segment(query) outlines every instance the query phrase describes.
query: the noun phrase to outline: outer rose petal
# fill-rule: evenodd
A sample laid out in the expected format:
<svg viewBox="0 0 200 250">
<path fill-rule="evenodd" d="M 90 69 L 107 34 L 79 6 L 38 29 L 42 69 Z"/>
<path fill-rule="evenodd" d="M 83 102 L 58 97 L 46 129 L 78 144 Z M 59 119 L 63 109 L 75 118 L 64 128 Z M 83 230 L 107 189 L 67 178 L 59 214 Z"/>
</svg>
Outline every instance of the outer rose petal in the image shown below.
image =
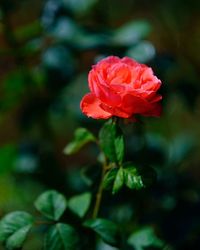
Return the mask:
<svg viewBox="0 0 200 250">
<path fill-rule="evenodd" d="M 158 117 L 161 115 L 162 109 L 161 104 L 157 102 L 147 102 L 146 100 L 139 97 L 130 95 L 129 94 L 125 96 L 123 100 L 123 108 L 128 112 L 132 113 L 132 115 L 136 114 L 140 114 L 144 116 L 151 116 Z M 162 97 L 163 96 L 158 96 L 157 101 L 159 101 Z"/>
<path fill-rule="evenodd" d="M 151 103 L 154 103 L 159 101 L 162 100 L 162 96 L 160 95 L 155 95 L 154 98 L 151 99 Z"/>
<path fill-rule="evenodd" d="M 123 57 L 121 60 L 121 62 L 122 62 L 128 65 L 136 67 L 136 66 L 141 65 L 139 63 L 131 58 L 127 57 Z"/>
<path fill-rule="evenodd" d="M 105 58 L 98 62 L 96 66 L 98 66 L 105 63 L 112 64 L 120 62 L 122 60 L 118 57 L 116 56 L 109 56 Z"/>
<path fill-rule="evenodd" d="M 116 107 L 112 107 L 108 106 L 107 105 L 102 103 L 101 106 L 103 109 L 111 113 L 112 113 L 113 116 L 115 116 L 123 118 L 129 118 L 133 115 L 124 111 L 120 108 Z"/>
<path fill-rule="evenodd" d="M 144 99 L 140 97 L 129 94 L 126 94 L 123 99 L 122 107 L 127 113 L 134 114 L 138 114 L 145 113 L 151 108 L 151 104 L 149 103 Z"/>
<path fill-rule="evenodd" d="M 91 93 L 87 93 L 83 98 L 81 102 L 80 107 L 83 113 L 89 117 L 91 117 L 95 119 L 107 119 L 111 117 L 112 115 L 112 114 L 108 112 L 103 110 L 100 106 L 101 102 Z"/>
</svg>

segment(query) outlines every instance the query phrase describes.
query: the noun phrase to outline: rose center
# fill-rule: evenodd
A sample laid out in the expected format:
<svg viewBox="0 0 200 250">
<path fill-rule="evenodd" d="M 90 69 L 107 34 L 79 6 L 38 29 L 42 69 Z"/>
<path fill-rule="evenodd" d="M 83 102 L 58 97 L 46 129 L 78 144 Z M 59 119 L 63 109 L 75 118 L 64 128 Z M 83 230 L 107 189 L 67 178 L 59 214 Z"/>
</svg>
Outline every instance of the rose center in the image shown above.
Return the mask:
<svg viewBox="0 0 200 250">
<path fill-rule="evenodd" d="M 112 85 L 119 84 L 130 84 L 132 76 L 131 71 L 128 65 L 124 64 L 115 64 L 110 67 L 108 71 L 107 78 L 108 82 Z"/>
</svg>

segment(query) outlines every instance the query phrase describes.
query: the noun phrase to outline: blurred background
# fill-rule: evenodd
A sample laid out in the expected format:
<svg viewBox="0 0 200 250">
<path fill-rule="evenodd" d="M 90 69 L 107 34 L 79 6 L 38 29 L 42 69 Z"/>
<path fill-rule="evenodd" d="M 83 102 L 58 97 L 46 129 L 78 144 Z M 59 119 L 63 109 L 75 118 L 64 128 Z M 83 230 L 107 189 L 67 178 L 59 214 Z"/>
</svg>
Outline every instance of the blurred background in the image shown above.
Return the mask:
<svg viewBox="0 0 200 250">
<path fill-rule="evenodd" d="M 199 14 L 200 2 L 196 0 L 156 0 L 152 1 L 142 0 L 0 0 L 0 217 L 13 210 L 25 210 L 36 213 L 32 203 L 42 191 L 51 188 L 59 190 L 68 197 L 94 187 L 99 171 L 99 167 L 95 160 L 98 154 L 97 148 L 93 145 L 86 146 L 78 155 L 67 157 L 63 152 L 64 147 L 73 137 L 73 133 L 76 128 L 84 126 L 97 134 L 102 122 L 89 119 L 81 114 L 79 104 L 82 97 L 88 91 L 87 76 L 92 64 L 107 55 L 129 56 L 152 67 L 157 76 L 162 80 L 163 114 L 161 118 L 144 118 L 142 125 L 137 123 L 127 125 L 124 131 L 126 135 L 126 158 L 140 165 L 149 165 L 155 168 L 158 180 L 148 189 L 136 192 L 124 189 L 114 198 L 109 192 L 105 193 L 101 216 L 106 216 L 119 223 L 129 237 L 130 249 L 159 249 L 161 240 L 166 244 L 166 250 L 174 249 L 183 250 L 200 249 L 200 142 L 200 86 L 199 82 L 200 58 L 200 18 Z M 23 249 L 30 250 L 41 249 L 41 233 L 37 237 L 31 236 Z M 98 250 L 113 249 L 99 243 Z"/>
</svg>

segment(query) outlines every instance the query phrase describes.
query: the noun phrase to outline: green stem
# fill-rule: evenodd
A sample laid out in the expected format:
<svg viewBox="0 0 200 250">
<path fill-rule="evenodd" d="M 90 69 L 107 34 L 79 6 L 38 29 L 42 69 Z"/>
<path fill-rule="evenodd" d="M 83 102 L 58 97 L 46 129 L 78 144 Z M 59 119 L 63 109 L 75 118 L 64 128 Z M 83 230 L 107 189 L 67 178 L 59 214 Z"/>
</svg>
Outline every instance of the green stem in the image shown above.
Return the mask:
<svg viewBox="0 0 200 250">
<path fill-rule="evenodd" d="M 100 207 L 102 198 L 103 190 L 103 181 L 107 170 L 107 166 L 106 161 L 105 163 L 102 167 L 102 171 L 101 178 L 97 194 L 96 195 L 96 199 L 94 208 L 93 212 L 93 216 L 91 217 L 95 218 L 97 217 Z"/>
<path fill-rule="evenodd" d="M 102 171 L 101 178 L 98 190 L 96 195 L 96 199 L 93 212 L 93 216 L 91 217 L 95 218 L 97 217 L 100 207 L 102 198 L 103 190 L 103 183 L 105 175 L 108 170 L 112 168 L 112 166 L 107 164 L 107 159 L 103 151 L 100 146 L 98 140 L 97 142 L 97 146 L 99 146 L 101 153 L 104 155 L 105 159 L 104 157 L 104 162 L 102 167 Z M 112 123 L 117 123 L 119 121 L 118 117 L 112 117 L 111 119 Z"/>
<path fill-rule="evenodd" d="M 51 225 L 56 224 L 52 221 L 35 221 L 35 225 Z"/>
</svg>

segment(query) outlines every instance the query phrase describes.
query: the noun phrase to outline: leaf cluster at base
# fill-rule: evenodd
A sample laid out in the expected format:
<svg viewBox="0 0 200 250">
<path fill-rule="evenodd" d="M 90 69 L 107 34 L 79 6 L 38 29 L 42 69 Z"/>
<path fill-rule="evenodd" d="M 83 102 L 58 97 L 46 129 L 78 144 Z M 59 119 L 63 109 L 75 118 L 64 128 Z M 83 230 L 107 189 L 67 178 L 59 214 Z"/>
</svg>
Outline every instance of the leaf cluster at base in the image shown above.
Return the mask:
<svg viewBox="0 0 200 250">
<path fill-rule="evenodd" d="M 44 242 L 44 250 L 75 250 L 79 249 L 79 236 L 75 229 L 71 225 L 64 223 L 58 222 L 64 213 L 67 207 L 78 217 L 83 218 L 88 210 L 91 202 L 91 194 L 88 192 L 78 195 L 72 197 L 68 200 L 60 193 L 54 190 L 48 190 L 40 195 L 36 200 L 34 204 L 35 204 L 36 209 L 48 220 L 43 222 L 43 224 L 53 224 L 47 231 Z M 33 225 L 35 220 L 34 220 L 33 216 L 26 212 L 21 211 L 17 211 L 8 214 L 1 219 L 0 224 L 0 241 L 5 245 L 6 249 L 11 250 L 17 250 L 21 248 L 28 235 L 29 232 Z"/>
<path fill-rule="evenodd" d="M 29 214 L 29 213 L 21 211 L 16 211 L 8 214 L 4 217 L 2 219 L 0 222 L 0 241 L 5 245 L 6 249 L 10 250 L 19 249 L 23 244 L 34 222 L 33 216 Z"/>
</svg>

